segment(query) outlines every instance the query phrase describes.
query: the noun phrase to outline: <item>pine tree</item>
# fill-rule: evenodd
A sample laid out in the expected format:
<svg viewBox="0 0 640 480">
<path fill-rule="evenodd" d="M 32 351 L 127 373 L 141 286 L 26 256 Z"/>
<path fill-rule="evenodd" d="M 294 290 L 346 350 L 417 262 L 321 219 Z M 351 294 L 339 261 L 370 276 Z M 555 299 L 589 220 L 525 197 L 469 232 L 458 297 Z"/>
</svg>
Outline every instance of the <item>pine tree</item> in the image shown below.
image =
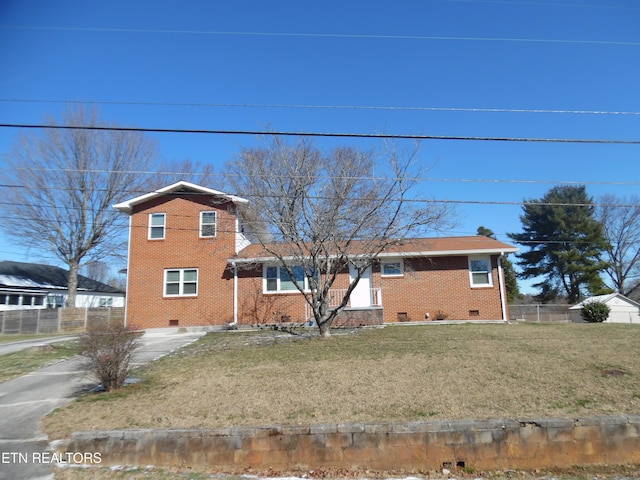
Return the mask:
<svg viewBox="0 0 640 480">
<path fill-rule="evenodd" d="M 543 302 L 555 300 L 559 296 L 564 295 L 570 303 L 576 303 L 588 294 L 597 295 L 607 290 L 599 273 L 607 266 L 600 256 L 607 246 L 602 225 L 595 219 L 595 207 L 584 186 L 554 186 L 542 199 L 527 201 L 523 207 L 524 214 L 520 216 L 524 232 L 508 234 L 510 238 L 517 243 L 530 249 L 517 255 L 518 263 L 522 270 L 518 277 L 527 279 L 539 277 L 543 279 L 533 286 L 540 288 L 541 294 L 537 297 Z"/>
</svg>

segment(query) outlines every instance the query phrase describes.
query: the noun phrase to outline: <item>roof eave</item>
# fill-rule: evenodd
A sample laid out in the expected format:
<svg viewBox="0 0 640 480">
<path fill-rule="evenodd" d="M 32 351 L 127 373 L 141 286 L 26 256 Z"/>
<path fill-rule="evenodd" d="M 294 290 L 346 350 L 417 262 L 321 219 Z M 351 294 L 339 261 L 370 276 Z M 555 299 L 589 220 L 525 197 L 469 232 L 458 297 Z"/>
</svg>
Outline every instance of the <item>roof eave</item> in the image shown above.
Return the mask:
<svg viewBox="0 0 640 480">
<path fill-rule="evenodd" d="M 180 181 L 170 185 L 132 199 L 113 205 L 113 208 L 127 214 L 131 214 L 135 206 L 147 201 L 178 190 L 185 187 L 192 189 L 198 192 L 223 198 L 228 200 L 236 204 L 247 204 L 249 200 L 240 197 L 215 190 L 185 181 Z"/>
<path fill-rule="evenodd" d="M 497 249 L 452 250 L 434 251 L 400 252 L 384 252 L 376 255 L 376 258 L 407 258 L 424 257 L 447 256 L 487 255 L 503 255 L 507 253 L 514 253 L 519 250 L 513 247 L 495 250 Z M 264 257 L 238 258 L 232 258 L 228 260 L 228 264 L 261 263 L 271 262 L 281 259 L 287 261 L 295 260 L 300 257 L 288 255 L 289 256 L 278 257 L 274 256 Z M 355 257 L 367 255 L 362 254 L 360 255 L 354 255 Z M 337 256 L 333 255 L 330 257 L 334 258 Z"/>
</svg>

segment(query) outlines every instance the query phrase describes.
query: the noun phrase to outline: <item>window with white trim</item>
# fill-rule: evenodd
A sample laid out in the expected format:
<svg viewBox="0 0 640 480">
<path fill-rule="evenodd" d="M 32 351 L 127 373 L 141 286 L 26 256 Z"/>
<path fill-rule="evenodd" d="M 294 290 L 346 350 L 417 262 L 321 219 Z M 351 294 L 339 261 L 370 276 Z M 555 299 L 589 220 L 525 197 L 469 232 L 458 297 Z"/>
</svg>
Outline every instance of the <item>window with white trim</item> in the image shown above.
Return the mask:
<svg viewBox="0 0 640 480">
<path fill-rule="evenodd" d="M 381 260 L 381 276 L 385 277 L 400 276 L 404 276 L 404 268 L 403 259 L 391 259 L 387 260 Z"/>
<path fill-rule="evenodd" d="M 164 296 L 197 296 L 198 278 L 198 269 L 191 269 L 167 269 L 164 273 Z"/>
<path fill-rule="evenodd" d="M 148 238 L 151 240 L 159 240 L 165 238 L 166 218 L 166 213 L 150 213 L 149 216 L 149 229 Z"/>
<path fill-rule="evenodd" d="M 111 297 L 100 297 L 99 300 L 99 307 L 104 308 L 113 307 L 113 298 Z"/>
<path fill-rule="evenodd" d="M 470 281 L 472 287 L 482 287 L 493 286 L 491 271 L 491 260 L 489 256 L 476 256 L 472 257 L 469 257 L 469 263 Z"/>
<path fill-rule="evenodd" d="M 214 237 L 216 236 L 217 220 L 217 211 L 201 211 L 200 214 L 200 238 Z"/>
<path fill-rule="evenodd" d="M 303 267 L 299 266 L 290 267 L 294 277 L 293 278 L 285 268 L 280 266 L 267 266 L 263 268 L 263 286 L 264 292 L 273 293 L 298 291 L 294 281 L 298 283 L 298 285 L 303 285 L 306 291 L 308 288 L 308 282 Z"/>
</svg>

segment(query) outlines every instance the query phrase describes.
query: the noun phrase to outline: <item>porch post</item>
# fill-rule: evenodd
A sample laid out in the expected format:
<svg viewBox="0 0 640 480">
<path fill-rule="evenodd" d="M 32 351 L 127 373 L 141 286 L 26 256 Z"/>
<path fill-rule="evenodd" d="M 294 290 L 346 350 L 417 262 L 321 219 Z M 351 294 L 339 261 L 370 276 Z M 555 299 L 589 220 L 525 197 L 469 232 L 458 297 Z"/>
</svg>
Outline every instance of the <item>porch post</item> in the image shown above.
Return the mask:
<svg viewBox="0 0 640 480">
<path fill-rule="evenodd" d="M 497 261 L 499 283 L 500 297 L 502 314 L 502 318 L 504 321 L 508 321 L 507 314 L 506 294 L 506 290 L 503 271 L 502 260 L 503 252 L 498 257 L 498 263 Z"/>
<path fill-rule="evenodd" d="M 234 280 L 233 287 L 233 325 L 237 325 L 238 319 L 238 269 L 237 265 L 234 261 L 232 264 L 233 270 L 233 276 Z"/>
</svg>

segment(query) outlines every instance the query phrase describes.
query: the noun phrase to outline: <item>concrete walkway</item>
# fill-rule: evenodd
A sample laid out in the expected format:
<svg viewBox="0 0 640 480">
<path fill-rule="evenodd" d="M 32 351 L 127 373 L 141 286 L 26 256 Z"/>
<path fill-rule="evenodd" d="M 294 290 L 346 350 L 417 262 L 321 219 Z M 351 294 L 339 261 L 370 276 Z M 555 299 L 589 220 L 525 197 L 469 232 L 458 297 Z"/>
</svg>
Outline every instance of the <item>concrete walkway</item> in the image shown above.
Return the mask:
<svg viewBox="0 0 640 480">
<path fill-rule="evenodd" d="M 26 340 L 0 344 L 0 355 L 12 353 L 33 347 L 67 341 L 76 338 L 75 336 L 54 336 L 56 337 L 33 339 L 35 340 Z"/>
<path fill-rule="evenodd" d="M 78 396 L 96 386 L 95 378 L 81 369 L 81 358 L 76 358 L 54 364 L 10 381 L 0 384 L 0 479 L 20 480 L 25 479 L 53 479 L 53 472 L 50 455 L 47 451 L 48 438 L 39 428 L 40 419 L 53 410 L 68 403 Z M 173 331 L 162 331 L 158 332 L 147 332 L 141 338 L 141 346 L 136 353 L 134 364 L 139 365 L 152 361 L 194 341 L 202 336 L 206 332 L 193 332 L 177 333 Z M 44 340 L 38 340 L 35 344 L 42 344 Z"/>
</svg>

